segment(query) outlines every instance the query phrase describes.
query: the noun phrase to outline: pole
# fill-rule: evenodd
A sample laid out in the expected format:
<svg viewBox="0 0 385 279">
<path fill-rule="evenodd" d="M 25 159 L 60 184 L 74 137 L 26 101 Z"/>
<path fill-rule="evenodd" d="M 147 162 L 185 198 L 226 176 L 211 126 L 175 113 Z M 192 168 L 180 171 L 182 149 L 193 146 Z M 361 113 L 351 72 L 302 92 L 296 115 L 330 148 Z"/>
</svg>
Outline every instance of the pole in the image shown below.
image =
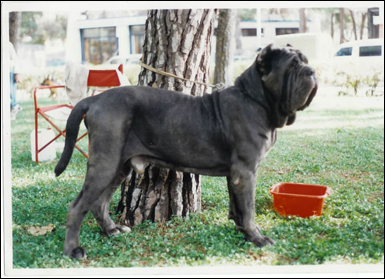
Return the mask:
<svg viewBox="0 0 385 279">
<path fill-rule="evenodd" d="M 261 8 L 257 8 L 257 16 L 256 14 L 257 18 L 257 47 L 261 47 L 262 36 L 261 19 Z"/>
</svg>

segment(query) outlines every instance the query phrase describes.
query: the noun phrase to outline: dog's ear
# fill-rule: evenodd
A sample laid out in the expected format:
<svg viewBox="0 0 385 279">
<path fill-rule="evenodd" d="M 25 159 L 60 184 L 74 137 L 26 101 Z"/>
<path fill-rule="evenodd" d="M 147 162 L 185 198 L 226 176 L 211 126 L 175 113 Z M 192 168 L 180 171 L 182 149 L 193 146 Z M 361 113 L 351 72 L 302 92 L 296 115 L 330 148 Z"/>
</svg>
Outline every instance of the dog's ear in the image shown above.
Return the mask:
<svg viewBox="0 0 385 279">
<path fill-rule="evenodd" d="M 267 75 L 271 70 L 271 58 L 273 50 L 273 44 L 269 44 L 269 45 L 265 47 L 257 57 L 256 60 L 257 67 L 260 72 L 262 72 L 263 75 Z"/>
<path fill-rule="evenodd" d="M 298 55 L 301 61 L 302 61 L 306 64 L 308 64 L 308 59 L 307 58 L 302 52 L 298 51 Z"/>
</svg>

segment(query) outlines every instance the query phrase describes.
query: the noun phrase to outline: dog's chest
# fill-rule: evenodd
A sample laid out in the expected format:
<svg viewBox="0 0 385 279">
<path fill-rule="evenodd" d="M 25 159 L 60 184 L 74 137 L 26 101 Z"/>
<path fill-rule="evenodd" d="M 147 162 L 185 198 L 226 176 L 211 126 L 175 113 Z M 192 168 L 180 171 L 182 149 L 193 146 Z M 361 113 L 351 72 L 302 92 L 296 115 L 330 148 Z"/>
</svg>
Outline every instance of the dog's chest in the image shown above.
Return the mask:
<svg viewBox="0 0 385 279">
<path fill-rule="evenodd" d="M 263 160 L 267 155 L 274 145 L 277 139 L 277 130 L 275 129 L 274 128 L 271 132 L 266 135 L 267 137 L 266 141 L 265 142 L 263 147 L 263 151 L 261 152 L 262 156 L 261 160 Z"/>
</svg>

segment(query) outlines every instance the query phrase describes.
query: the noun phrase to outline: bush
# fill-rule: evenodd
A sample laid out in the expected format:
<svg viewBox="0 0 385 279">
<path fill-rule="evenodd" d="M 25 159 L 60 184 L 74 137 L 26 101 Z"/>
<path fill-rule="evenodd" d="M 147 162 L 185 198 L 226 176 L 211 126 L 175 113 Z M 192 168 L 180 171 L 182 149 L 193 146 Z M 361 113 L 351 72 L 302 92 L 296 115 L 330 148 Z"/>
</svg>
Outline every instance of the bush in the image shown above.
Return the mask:
<svg viewBox="0 0 385 279">
<path fill-rule="evenodd" d="M 362 82 L 369 88 L 366 91 L 366 95 L 369 96 L 375 96 L 375 93 L 377 89 L 379 86 L 380 85 L 384 86 L 384 73 L 382 72 L 376 72 L 372 75 L 365 77 Z M 383 95 L 383 93 L 379 95 Z"/>
<path fill-rule="evenodd" d="M 383 69 L 379 70 L 378 68 L 371 68 L 368 66 L 363 67 L 367 70 L 359 70 L 353 64 L 328 66 L 325 64 L 319 64 L 316 69 L 316 73 L 318 78 L 321 83 L 328 84 L 338 87 L 338 95 L 353 95 L 355 96 L 363 94 L 367 96 L 377 96 L 383 94 L 383 89 L 384 73 Z"/>
</svg>

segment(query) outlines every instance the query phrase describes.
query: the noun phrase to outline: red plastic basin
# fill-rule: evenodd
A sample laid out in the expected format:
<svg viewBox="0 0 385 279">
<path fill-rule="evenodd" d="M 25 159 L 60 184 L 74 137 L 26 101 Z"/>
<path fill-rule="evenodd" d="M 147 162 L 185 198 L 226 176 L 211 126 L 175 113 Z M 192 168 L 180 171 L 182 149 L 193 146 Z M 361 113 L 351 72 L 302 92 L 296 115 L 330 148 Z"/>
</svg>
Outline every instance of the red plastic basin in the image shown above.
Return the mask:
<svg viewBox="0 0 385 279">
<path fill-rule="evenodd" d="M 325 198 L 330 194 L 331 190 L 328 186 L 294 183 L 278 183 L 270 188 L 270 193 L 272 194 L 273 198 L 274 209 L 282 216 L 286 216 L 291 215 L 303 217 L 309 217 L 314 215 L 319 216 L 322 214 L 324 202 Z"/>
</svg>

